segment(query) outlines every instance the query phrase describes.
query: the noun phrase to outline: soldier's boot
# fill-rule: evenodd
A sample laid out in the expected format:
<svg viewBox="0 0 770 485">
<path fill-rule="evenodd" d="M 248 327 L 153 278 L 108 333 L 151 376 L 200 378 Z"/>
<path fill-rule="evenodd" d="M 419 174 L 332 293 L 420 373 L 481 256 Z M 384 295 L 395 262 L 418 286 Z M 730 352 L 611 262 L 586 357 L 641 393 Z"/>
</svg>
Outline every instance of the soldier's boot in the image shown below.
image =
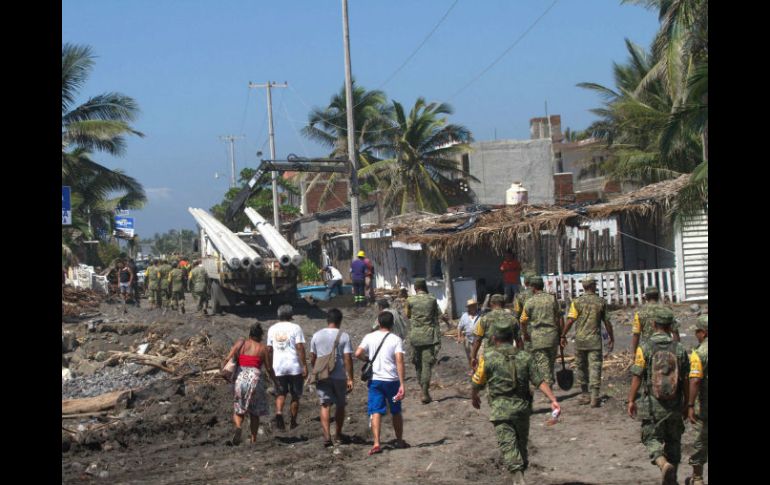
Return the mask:
<svg viewBox="0 0 770 485">
<path fill-rule="evenodd" d="M 181 314 L 185 314 L 185 309 L 184 305 L 181 305 L 180 308 Z"/>
<path fill-rule="evenodd" d="M 578 404 L 582 405 L 586 405 L 590 403 L 591 401 L 591 397 L 589 393 L 587 392 L 583 392 L 578 399 Z"/>
<path fill-rule="evenodd" d="M 513 481 L 512 480 L 513 485 L 526 485 L 526 483 L 524 479 L 524 476 L 522 471 L 519 470 L 514 472 L 512 477 Z"/>
<path fill-rule="evenodd" d="M 656 465 L 660 467 L 661 473 L 661 479 L 662 477 L 661 485 L 674 485 L 676 482 L 676 470 L 675 466 L 668 462 L 665 456 L 659 456 L 655 461 Z"/>
<path fill-rule="evenodd" d="M 432 397 L 430 396 L 429 389 L 429 384 L 424 384 L 420 387 L 422 387 L 422 401 L 421 399 L 422 404 L 427 404 L 431 402 L 432 402 Z"/>
<path fill-rule="evenodd" d="M 593 392 L 591 393 L 590 402 L 590 407 L 595 408 L 601 407 L 600 406 L 599 392 Z"/>
<path fill-rule="evenodd" d="M 705 485 L 703 478 L 703 465 L 693 465 L 693 469 L 692 476 L 685 480 L 686 485 Z"/>
</svg>

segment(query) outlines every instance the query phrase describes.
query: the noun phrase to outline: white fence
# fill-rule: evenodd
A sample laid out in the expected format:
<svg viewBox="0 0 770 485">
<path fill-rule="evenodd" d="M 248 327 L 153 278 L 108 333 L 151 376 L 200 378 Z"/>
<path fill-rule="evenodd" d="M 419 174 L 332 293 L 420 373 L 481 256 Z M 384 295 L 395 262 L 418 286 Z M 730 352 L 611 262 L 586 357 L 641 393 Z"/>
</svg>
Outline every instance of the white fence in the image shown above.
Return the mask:
<svg viewBox="0 0 770 485">
<path fill-rule="evenodd" d="M 574 299 L 584 293 L 581 281 L 591 274 L 597 281 L 597 294 L 605 299 L 607 303 L 626 306 L 639 304 L 643 302 L 644 289 L 650 286 L 655 286 L 659 289 L 662 301 L 675 302 L 684 301 L 677 286 L 675 268 L 657 269 L 593 273 L 562 275 L 544 275 L 545 290 L 551 293 L 557 293 L 562 300 Z"/>
</svg>

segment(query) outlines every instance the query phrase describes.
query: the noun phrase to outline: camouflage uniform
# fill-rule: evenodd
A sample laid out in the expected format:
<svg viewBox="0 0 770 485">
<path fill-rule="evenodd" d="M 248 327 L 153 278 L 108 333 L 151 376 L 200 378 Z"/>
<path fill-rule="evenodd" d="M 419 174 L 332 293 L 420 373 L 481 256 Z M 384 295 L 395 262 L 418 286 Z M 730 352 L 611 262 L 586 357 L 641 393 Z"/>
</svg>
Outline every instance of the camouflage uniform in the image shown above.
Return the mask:
<svg viewBox="0 0 770 485">
<path fill-rule="evenodd" d="M 514 314 L 518 321 L 521 317 L 524 306 L 530 297 L 534 294 L 530 288 L 526 288 L 526 289 L 522 291 L 517 293 L 514 299 L 514 306 L 513 308 Z"/>
<path fill-rule="evenodd" d="M 198 265 L 190 271 L 189 282 L 190 290 L 192 293 L 195 301 L 197 301 L 197 311 L 199 312 L 204 311 L 208 307 L 207 276 L 206 272 L 202 265 Z"/>
<path fill-rule="evenodd" d="M 540 292 L 530 297 L 524 306 L 520 322 L 528 324 L 528 332 L 531 341 L 532 357 L 539 367 L 544 380 L 553 386 L 554 380 L 554 365 L 557 353 L 561 331 L 560 324 L 561 310 L 555 296 L 544 292 Z"/>
<path fill-rule="evenodd" d="M 169 307 L 171 298 L 170 289 L 171 285 L 168 279 L 169 274 L 173 268 L 167 262 L 160 265 L 159 269 L 160 275 L 160 287 L 162 294 L 162 298 L 165 303 L 165 307 Z"/>
<path fill-rule="evenodd" d="M 682 411 L 684 403 L 683 392 L 690 366 L 684 347 L 679 343 L 674 344 L 675 349 L 680 380 L 676 398 L 669 401 L 659 401 L 651 394 L 651 360 L 654 349 L 669 346 L 673 341 L 672 337 L 666 333 L 659 332 L 653 334 L 649 339 L 637 348 L 634 363 L 631 369 L 632 374 L 642 379 L 642 397 L 638 400 L 639 406 L 638 415 L 642 419 L 641 432 L 642 442 L 647 449 L 652 463 L 655 464 L 657 458 L 664 455 L 668 462 L 676 466 L 681 460 L 681 437 L 684 430 Z"/>
<path fill-rule="evenodd" d="M 171 306 L 175 311 L 178 306 L 181 313 L 185 313 L 184 302 L 185 299 L 184 294 L 184 270 L 179 268 L 173 268 L 169 274 L 168 279 L 169 283 L 171 286 Z"/>
<path fill-rule="evenodd" d="M 490 409 L 490 419 L 493 423 L 505 466 L 512 472 L 527 470 L 528 462 L 528 453 L 527 448 L 532 402 L 529 383 L 537 387 L 544 381 L 539 368 L 534 362 L 531 355 L 527 351 L 516 349 L 512 344 L 502 343 L 495 347 L 489 348 L 481 358 L 472 380 L 472 385 L 477 391 L 487 386 Z M 512 360 L 516 373 L 516 381 L 514 386 L 510 360 Z"/>
<path fill-rule="evenodd" d="M 409 333 L 409 341 L 413 350 L 412 360 L 423 391 L 423 400 L 429 399 L 429 390 L 432 368 L 436 361 L 441 344 L 441 333 L 439 325 L 439 319 L 440 311 L 436 299 L 432 295 L 422 292 L 408 298 L 406 303 L 407 315 L 411 323 L 411 329 Z"/>
<path fill-rule="evenodd" d="M 667 308 L 667 306 L 657 301 L 650 301 L 644 304 L 635 314 L 634 321 L 632 327 L 632 334 L 639 334 L 640 338 L 639 341 L 640 345 L 651 337 L 654 331 L 652 325 L 656 311 L 661 307 Z M 675 319 L 671 327 L 671 331 L 679 332 L 679 325 Z"/>
<path fill-rule="evenodd" d="M 690 357 L 690 370 L 689 377 L 701 379 L 695 410 L 699 423 L 694 425 L 697 435 L 694 445 L 695 452 L 689 459 L 689 465 L 706 465 L 708 454 L 708 339 L 706 338 L 692 353 Z"/>
<path fill-rule="evenodd" d="M 585 293 L 571 302 L 568 318 L 575 319 L 576 368 L 576 379 L 581 388 L 590 388 L 592 399 L 598 399 L 600 391 L 603 356 L 602 349 L 601 322 L 609 322 L 606 301 L 594 293 Z"/>
<path fill-rule="evenodd" d="M 146 275 L 147 287 L 150 293 L 150 299 L 151 307 L 161 308 L 163 303 L 163 297 L 160 285 L 161 279 L 159 265 L 152 264 L 146 269 Z"/>
<path fill-rule="evenodd" d="M 501 308 L 496 308 L 480 317 L 474 329 L 473 333 L 477 338 L 481 339 L 482 345 L 480 352 L 484 352 L 484 349 L 492 347 L 491 340 L 493 327 L 497 322 L 501 322 L 512 328 L 514 335 L 514 340 L 518 339 L 519 331 L 519 323 L 515 316 Z"/>
</svg>

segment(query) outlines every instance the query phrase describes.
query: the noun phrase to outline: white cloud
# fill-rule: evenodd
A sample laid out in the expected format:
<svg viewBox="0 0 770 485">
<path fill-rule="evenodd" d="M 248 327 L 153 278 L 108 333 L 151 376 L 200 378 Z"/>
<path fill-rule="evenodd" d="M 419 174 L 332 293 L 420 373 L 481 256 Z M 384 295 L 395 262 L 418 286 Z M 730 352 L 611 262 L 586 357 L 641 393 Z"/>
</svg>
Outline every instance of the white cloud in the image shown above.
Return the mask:
<svg viewBox="0 0 770 485">
<path fill-rule="evenodd" d="M 145 191 L 149 199 L 168 199 L 171 197 L 171 193 L 172 189 L 167 187 L 160 187 L 158 188 L 145 188 Z"/>
</svg>

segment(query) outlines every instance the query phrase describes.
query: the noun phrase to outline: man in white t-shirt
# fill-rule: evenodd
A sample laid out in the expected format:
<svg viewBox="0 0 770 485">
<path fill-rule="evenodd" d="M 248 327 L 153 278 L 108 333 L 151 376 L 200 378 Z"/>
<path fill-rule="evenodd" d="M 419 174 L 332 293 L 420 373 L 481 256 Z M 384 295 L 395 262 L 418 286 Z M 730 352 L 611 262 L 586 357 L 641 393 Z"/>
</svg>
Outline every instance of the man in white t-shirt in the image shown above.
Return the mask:
<svg viewBox="0 0 770 485">
<path fill-rule="evenodd" d="M 305 356 L 305 338 L 301 327 L 291 321 L 293 314 L 293 307 L 287 304 L 279 307 L 277 312 L 278 322 L 270 327 L 267 334 L 267 346 L 276 378 L 276 425 L 278 429 L 285 430 L 285 425 L 282 414 L 283 408 L 287 393 L 291 393 L 292 399 L 290 407 L 291 418 L 290 429 L 297 428 L 297 418 L 299 407 L 299 403 L 303 390 L 303 382 L 308 372 Z"/>
<path fill-rule="evenodd" d="M 404 355 L 402 339 L 391 332 L 394 320 L 392 314 L 388 312 L 381 312 L 378 317 L 379 329 L 365 336 L 354 354 L 356 358 L 363 361 L 367 361 L 374 357 L 372 366 L 373 374 L 372 380 L 367 383 L 368 389 L 368 413 L 371 418 L 371 426 L 374 437 L 374 445 L 368 455 L 373 455 L 382 451 L 380 444 L 381 416 L 390 409 L 393 427 L 396 435 L 396 448 L 406 448 L 410 446 L 403 440 L 403 418 L 401 412 L 401 401 L 404 396 L 404 381 L 405 377 Z"/>
<path fill-rule="evenodd" d="M 343 278 L 341 272 L 336 268 L 331 265 L 327 265 L 324 269 L 326 273 L 327 297 L 330 298 L 336 287 L 336 296 L 340 296 L 342 289 Z"/>
</svg>

